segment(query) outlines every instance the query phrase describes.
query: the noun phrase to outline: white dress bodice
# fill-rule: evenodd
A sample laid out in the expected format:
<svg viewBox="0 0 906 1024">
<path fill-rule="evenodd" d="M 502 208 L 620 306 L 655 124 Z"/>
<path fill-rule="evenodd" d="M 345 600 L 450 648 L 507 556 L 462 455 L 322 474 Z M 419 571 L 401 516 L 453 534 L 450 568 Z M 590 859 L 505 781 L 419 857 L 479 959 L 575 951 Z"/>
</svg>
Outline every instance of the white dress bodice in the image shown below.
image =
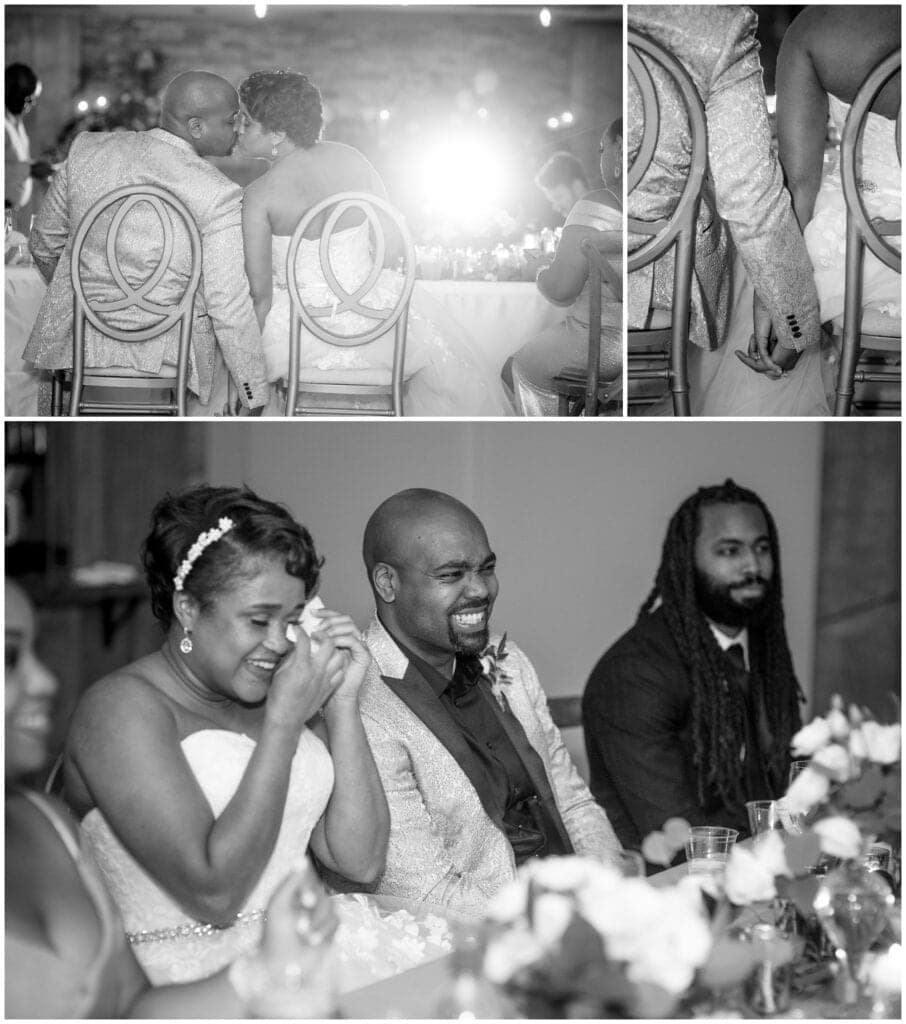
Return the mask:
<svg viewBox="0 0 906 1024">
<path fill-rule="evenodd" d="M 261 933 L 260 912 L 264 910 L 272 893 L 307 850 L 311 833 L 322 814 L 332 791 L 334 776 L 331 756 L 320 739 L 307 729 L 302 732 L 292 765 L 283 819 L 271 856 L 234 926 L 226 929 L 205 929 L 182 909 L 125 849 L 99 810 L 93 809 L 83 818 L 82 829 L 87 844 L 103 874 L 109 890 L 118 905 L 136 955 L 154 984 L 189 980 L 207 976 L 233 960 L 240 951 L 254 947 Z M 208 728 L 185 737 L 180 747 L 216 818 L 223 812 L 239 786 L 255 747 L 255 741 L 246 735 Z"/>
</svg>

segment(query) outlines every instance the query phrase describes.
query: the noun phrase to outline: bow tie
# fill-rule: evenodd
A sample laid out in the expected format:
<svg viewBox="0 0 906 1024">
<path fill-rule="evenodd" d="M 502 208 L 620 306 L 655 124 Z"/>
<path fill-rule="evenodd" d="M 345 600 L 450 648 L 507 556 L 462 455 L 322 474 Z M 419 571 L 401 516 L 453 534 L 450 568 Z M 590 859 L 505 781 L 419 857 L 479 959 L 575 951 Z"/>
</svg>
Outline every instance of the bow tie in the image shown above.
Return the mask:
<svg viewBox="0 0 906 1024">
<path fill-rule="evenodd" d="M 457 655 L 453 677 L 448 689 L 454 702 L 458 706 L 475 685 L 484 677 L 480 659 L 477 655 L 464 654 Z"/>
</svg>

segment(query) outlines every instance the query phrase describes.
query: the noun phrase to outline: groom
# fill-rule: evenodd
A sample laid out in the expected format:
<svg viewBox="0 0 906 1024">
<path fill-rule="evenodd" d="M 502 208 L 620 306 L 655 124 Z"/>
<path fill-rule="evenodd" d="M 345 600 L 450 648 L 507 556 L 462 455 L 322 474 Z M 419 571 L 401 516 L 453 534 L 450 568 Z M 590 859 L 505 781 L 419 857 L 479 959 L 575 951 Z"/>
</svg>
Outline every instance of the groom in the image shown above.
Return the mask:
<svg viewBox="0 0 906 1024">
<path fill-rule="evenodd" d="M 251 409 L 265 406 L 268 395 L 264 355 L 244 268 L 241 223 L 241 191 L 206 159 L 229 154 L 237 138 L 240 105 L 236 89 L 220 76 L 204 71 L 189 71 L 176 76 L 164 91 L 160 127 L 141 132 L 82 133 L 75 139 L 65 165 L 55 174 L 31 234 L 30 246 L 37 268 L 49 286 L 22 358 L 44 369 L 69 368 L 72 364 L 73 297 L 69 266 L 73 236 L 89 208 L 103 196 L 124 185 L 158 185 L 170 191 L 188 207 L 202 238 L 202 278 L 195 302 L 191 339 L 189 385 L 203 406 L 217 407 L 211 399 L 221 354 L 237 385 L 241 404 Z M 178 324 L 154 340 L 139 342 L 117 342 L 104 338 L 86 325 L 86 366 L 121 366 L 155 373 L 176 362 Z M 161 250 L 161 230 L 155 216 L 143 204 L 127 216 L 116 239 L 120 266 L 132 286 L 156 272 Z M 117 300 L 124 294 L 110 277 L 105 254 L 106 231 L 91 230 L 83 250 L 85 292 Z M 188 252 L 178 249 L 182 238 L 177 234 L 177 250 L 162 283 L 149 296 L 166 304 L 182 294 L 188 277 Z M 112 325 L 122 330 L 136 330 L 160 318 L 132 306 L 122 311 Z"/>
<path fill-rule="evenodd" d="M 377 508 L 366 525 L 363 553 L 378 612 L 364 636 L 375 661 L 362 689 L 361 714 L 390 807 L 391 827 L 385 870 L 376 884 L 376 892 L 442 905 L 464 914 L 481 915 L 493 894 L 512 877 L 517 866 L 530 857 L 576 853 L 607 859 L 621 850 L 612 827 L 579 776 L 550 717 L 545 698 L 532 665 L 520 648 L 489 635 L 489 621 L 498 590 L 495 563 L 483 525 L 473 512 L 455 498 L 433 490 L 415 489 L 396 493 Z"/>
</svg>

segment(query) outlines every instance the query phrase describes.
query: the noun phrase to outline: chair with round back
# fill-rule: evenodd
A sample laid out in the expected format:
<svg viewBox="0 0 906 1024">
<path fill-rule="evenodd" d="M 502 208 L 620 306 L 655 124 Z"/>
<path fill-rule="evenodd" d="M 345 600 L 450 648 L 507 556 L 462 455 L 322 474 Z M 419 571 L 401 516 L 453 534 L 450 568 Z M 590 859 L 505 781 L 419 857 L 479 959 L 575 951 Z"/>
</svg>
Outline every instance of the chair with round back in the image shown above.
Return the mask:
<svg viewBox="0 0 906 1024">
<path fill-rule="evenodd" d="M 585 367 L 564 367 L 558 375 L 553 378 L 553 388 L 558 397 L 558 416 L 599 416 L 608 398 L 609 383 L 600 381 L 600 354 L 602 335 L 601 310 L 601 298 L 602 284 L 606 283 L 617 301 L 622 302 L 622 280 L 594 239 L 586 238 L 579 245 L 588 263 L 589 279 L 589 319 L 587 363 Z"/>
<path fill-rule="evenodd" d="M 77 416 L 84 413 L 137 415 L 142 414 L 185 415 L 189 351 L 195 297 L 201 277 L 202 246 L 200 233 L 189 210 L 176 196 L 161 187 L 146 184 L 125 186 L 103 196 L 86 212 L 74 236 L 70 270 L 73 293 L 73 345 L 72 370 L 55 370 L 53 376 L 52 415 L 63 415 L 64 391 L 70 391 L 69 415 Z M 175 368 L 156 373 L 120 367 L 85 367 L 85 343 L 86 321 L 103 336 L 118 342 L 139 343 L 156 338 L 179 324 L 179 344 Z M 128 282 L 119 263 L 117 240 L 125 218 L 138 204 L 148 204 L 158 216 L 162 233 L 162 253 L 157 266 L 146 280 L 135 287 Z M 82 254 L 90 231 L 107 210 L 120 203 L 107 228 L 105 243 L 106 262 L 114 284 L 122 294 L 118 298 L 104 299 L 88 295 L 82 277 Z M 174 223 L 180 223 L 188 236 L 191 264 L 183 292 L 173 304 L 162 305 L 148 296 L 167 274 L 176 249 Z M 149 391 L 162 390 L 168 394 L 162 402 L 85 400 L 82 395 L 85 387 Z M 103 316 L 134 308 L 159 319 L 147 326 L 134 329 L 118 328 L 104 321 Z"/>
<path fill-rule="evenodd" d="M 877 65 L 860 87 L 849 110 L 841 139 L 841 177 L 846 210 L 845 290 L 840 364 L 837 378 L 834 416 L 847 416 L 851 413 L 856 383 L 900 383 L 899 356 L 901 349 L 900 332 L 891 333 L 880 314 L 862 310 L 862 279 L 864 252 L 866 248 L 895 272 L 901 273 L 901 253 L 885 239 L 901 235 L 901 220 L 889 221 L 868 216 L 859 186 L 857 160 L 860 143 L 870 109 L 882 87 L 901 68 L 901 50 L 897 50 Z M 859 369 L 860 357 L 864 350 L 873 353 L 872 362 L 882 360 L 882 367 Z M 897 156 L 901 158 L 900 141 L 900 116 L 898 112 L 895 133 Z M 895 358 L 896 368 L 885 367 L 883 360 Z M 834 334 L 842 324 L 834 321 Z"/>
<path fill-rule="evenodd" d="M 642 58 L 643 54 L 656 63 L 671 77 L 682 99 L 689 120 L 691 156 L 690 166 L 679 201 L 669 218 L 656 221 L 645 221 L 628 216 L 628 234 L 645 236 L 646 240 L 628 254 L 627 271 L 631 273 L 651 264 L 675 245 L 674 286 L 669 328 L 629 329 L 627 380 L 668 380 L 675 416 L 690 416 L 689 388 L 686 359 L 690 320 L 691 290 L 697 217 L 707 165 L 707 129 L 703 105 L 689 74 L 676 58 L 661 46 L 637 31 L 630 30 L 627 35 L 627 66 L 638 87 L 643 107 L 644 131 L 640 146 L 628 169 L 627 194 L 629 198 L 645 175 L 654 157 L 660 129 L 660 109 L 653 79 Z M 652 368 L 651 363 L 666 362 L 665 368 Z"/>
<path fill-rule="evenodd" d="M 414 247 L 408 227 L 401 214 L 385 199 L 368 193 L 344 192 L 326 197 L 305 213 L 293 233 L 286 256 L 286 277 L 290 300 L 290 345 L 285 416 L 328 414 L 402 416 L 409 303 L 415 281 L 416 263 Z M 330 241 L 343 215 L 358 209 L 369 222 L 372 241 L 371 268 L 364 280 L 349 292 L 338 279 L 330 260 Z M 310 334 L 329 344 L 344 348 L 365 346 L 393 333 L 394 343 L 391 369 L 321 370 L 305 367 L 301 329 L 303 325 Z M 305 299 L 297 271 L 297 255 L 306 233 L 317 219 L 325 215 L 318 248 L 321 271 L 333 298 L 329 305 L 315 305 Z M 402 252 L 398 291 L 391 305 L 378 308 L 365 303 L 379 281 L 385 281 L 384 266 L 388 251 L 388 226 L 394 227 Z M 372 324 L 358 333 L 343 333 L 331 326 L 334 318 L 346 312 L 356 314 Z M 327 395 L 329 404 L 302 405 L 303 396 Z M 360 403 L 364 398 L 372 403 L 363 409 Z"/>
</svg>

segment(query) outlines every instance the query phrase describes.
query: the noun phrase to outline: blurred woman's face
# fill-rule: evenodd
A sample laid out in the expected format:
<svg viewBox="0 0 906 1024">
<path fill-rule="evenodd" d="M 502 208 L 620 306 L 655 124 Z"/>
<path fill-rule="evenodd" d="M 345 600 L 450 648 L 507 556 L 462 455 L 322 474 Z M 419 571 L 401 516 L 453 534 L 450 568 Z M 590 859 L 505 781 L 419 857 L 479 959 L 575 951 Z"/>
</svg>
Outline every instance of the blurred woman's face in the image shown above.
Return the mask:
<svg viewBox="0 0 906 1024">
<path fill-rule="evenodd" d="M 259 122 L 251 118 L 244 109 L 240 124 L 239 134 L 234 151 L 234 155 L 239 155 L 249 158 L 264 158 L 273 161 L 273 135 Z"/>
<path fill-rule="evenodd" d="M 15 777 L 42 767 L 46 761 L 53 700 L 57 691 L 56 679 L 37 657 L 34 649 L 35 637 L 35 617 L 28 599 L 18 586 L 7 581 L 5 585 L 5 764 L 7 777 Z"/>
<path fill-rule="evenodd" d="M 193 649 L 189 655 L 179 655 L 202 685 L 213 694 L 247 704 L 255 704 L 265 700 L 275 672 L 292 646 L 286 636 L 287 625 L 298 622 L 306 601 L 304 581 L 288 574 L 282 558 L 247 560 L 247 571 L 234 586 L 217 595 L 206 609 L 193 611 L 190 626 Z"/>
</svg>

